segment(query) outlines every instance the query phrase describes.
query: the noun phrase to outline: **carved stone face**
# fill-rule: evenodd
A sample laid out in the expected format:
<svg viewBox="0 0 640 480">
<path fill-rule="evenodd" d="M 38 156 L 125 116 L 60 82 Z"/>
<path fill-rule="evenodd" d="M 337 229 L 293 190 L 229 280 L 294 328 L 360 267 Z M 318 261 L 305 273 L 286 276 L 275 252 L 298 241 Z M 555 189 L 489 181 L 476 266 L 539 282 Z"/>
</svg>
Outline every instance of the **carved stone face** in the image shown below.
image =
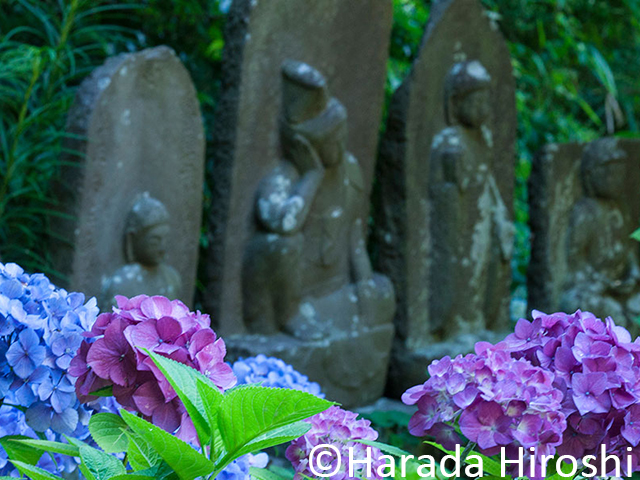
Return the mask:
<svg viewBox="0 0 640 480">
<path fill-rule="evenodd" d="M 131 246 L 134 260 L 139 263 L 146 266 L 156 266 L 162 263 L 164 259 L 170 228 L 168 224 L 158 224 L 135 234 L 131 234 Z"/>
<path fill-rule="evenodd" d="M 626 174 L 625 162 L 621 159 L 606 159 L 606 158 L 592 166 L 589 172 L 588 178 L 591 184 L 591 188 L 595 196 L 603 198 L 618 199 L 624 197 L 624 186 Z"/>
<path fill-rule="evenodd" d="M 455 115 L 459 122 L 467 127 L 478 128 L 487 120 L 491 112 L 490 97 L 490 89 L 481 89 L 475 90 L 461 97 L 453 99 L 454 103 Z"/>
</svg>

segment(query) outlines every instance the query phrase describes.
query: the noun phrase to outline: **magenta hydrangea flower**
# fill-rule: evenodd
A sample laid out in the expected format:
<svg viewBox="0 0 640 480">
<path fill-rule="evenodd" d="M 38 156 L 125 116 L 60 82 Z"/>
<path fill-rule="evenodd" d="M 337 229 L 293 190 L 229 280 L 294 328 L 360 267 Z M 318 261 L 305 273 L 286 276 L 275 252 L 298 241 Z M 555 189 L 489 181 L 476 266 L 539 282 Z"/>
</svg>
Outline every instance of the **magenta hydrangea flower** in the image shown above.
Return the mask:
<svg viewBox="0 0 640 480">
<path fill-rule="evenodd" d="M 209 317 L 198 312 L 192 312 L 179 300 L 169 301 L 166 297 L 141 295 L 130 299 L 120 296 L 116 297 L 117 305 L 111 313 L 103 313 L 98 318 L 90 331 L 84 334 L 87 338 L 80 347 L 75 358 L 71 361 L 69 373 L 78 378 L 75 385 L 77 395 L 84 401 L 91 399 L 91 393 L 106 386 L 113 386 L 113 395 L 119 403 L 129 410 L 139 412 L 143 417 L 186 441 L 194 443 L 196 439 L 194 427 L 175 391 L 143 349 L 165 356 L 194 368 L 208 377 L 222 392 L 236 384 L 236 379 L 231 366 L 224 362 L 226 346 L 210 327 Z"/>
<path fill-rule="evenodd" d="M 333 406 L 328 409 L 306 420 L 312 427 L 306 434 L 292 442 L 287 449 L 285 455 L 292 464 L 296 472 L 294 480 L 302 480 L 304 475 L 316 479 L 309 464 L 311 450 L 318 445 L 333 445 L 340 453 L 340 469 L 330 478 L 337 480 L 380 479 L 377 473 L 378 468 L 384 464 L 380 450 L 374 447 L 367 446 L 354 440 L 376 441 L 378 434 L 370 425 L 370 421 L 363 419 L 359 419 L 356 413 L 342 409 L 337 406 Z M 354 449 L 353 459 L 358 460 L 366 460 L 368 447 L 372 461 L 371 477 L 367 475 L 366 467 L 362 464 L 354 465 L 354 476 L 349 476 L 349 447 Z M 328 457 L 323 459 L 323 466 L 330 465 L 333 469 L 338 461 L 334 452 L 328 450 L 331 454 L 331 462 Z M 316 466 L 316 471 L 320 471 Z"/>
<path fill-rule="evenodd" d="M 633 341 L 628 331 L 608 318 L 604 321 L 587 312 L 545 314 L 534 310 L 533 321 L 519 320 L 513 333 L 497 344 L 478 343 L 474 354 L 435 361 L 429 367 L 430 378 L 424 384 L 409 389 L 403 396 L 404 403 L 417 406 L 418 410 L 411 419 L 409 429 L 412 434 L 435 436 L 437 441 L 450 448 L 466 442 L 450 431 L 457 421 L 461 432 L 470 441 L 477 443 L 480 451 L 488 455 L 498 453 L 501 446 L 517 455 L 517 447 L 535 447 L 538 455 L 560 454 L 580 458 L 586 455 L 594 455 L 599 463 L 600 445 L 605 443 L 608 454 L 626 458 L 628 447 L 637 447 L 640 442 L 640 338 Z M 634 470 L 640 470 L 640 455 L 634 455 Z"/>
</svg>

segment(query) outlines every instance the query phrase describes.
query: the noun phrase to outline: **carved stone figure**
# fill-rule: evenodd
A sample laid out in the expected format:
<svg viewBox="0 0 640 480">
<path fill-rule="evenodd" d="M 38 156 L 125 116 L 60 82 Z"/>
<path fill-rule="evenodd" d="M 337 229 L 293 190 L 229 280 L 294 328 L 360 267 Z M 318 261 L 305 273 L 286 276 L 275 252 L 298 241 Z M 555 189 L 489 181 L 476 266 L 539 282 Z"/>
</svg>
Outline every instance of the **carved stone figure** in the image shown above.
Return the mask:
<svg viewBox="0 0 640 480">
<path fill-rule="evenodd" d="M 396 331 L 386 395 L 398 397 L 408 388 L 426 380 L 426 365 L 443 356 L 470 353 L 478 340 L 498 340 L 503 333 L 498 331 L 508 322 L 511 280 L 510 265 L 513 207 L 516 125 L 515 84 L 508 47 L 495 20 L 486 12 L 479 0 L 432 0 L 429 18 L 418 54 L 409 74 L 394 94 L 389 106 L 385 132 L 380 144 L 374 185 L 370 247 L 374 268 L 392 280 L 397 296 L 398 305 L 394 319 Z"/>
<path fill-rule="evenodd" d="M 380 395 L 393 331 L 391 323 L 395 307 L 395 299 L 392 284 L 387 278 L 373 272 L 365 245 L 362 215 L 367 201 L 361 169 L 355 157 L 347 151 L 347 111 L 339 99 L 330 96 L 326 80 L 319 71 L 304 63 L 290 60 L 283 63 L 283 105 L 280 123 L 282 159 L 260 182 L 255 200 L 254 216 L 259 228 L 247 243 L 243 263 L 243 300 L 245 325 L 250 334 L 270 335 L 270 347 L 277 349 L 286 344 L 316 352 L 318 360 L 312 366 L 298 356 L 297 361 L 307 363 L 305 372 L 322 373 L 323 387 L 349 393 L 348 401 L 352 401 L 358 389 L 371 387 L 373 381 Z M 236 343 L 229 339 L 230 349 L 245 348 L 250 339 Z M 353 355 L 356 342 L 361 353 Z M 386 343 L 386 352 L 378 349 Z"/>
<path fill-rule="evenodd" d="M 616 322 L 630 328 L 633 333 L 639 333 L 635 320 L 640 316 L 640 274 L 639 270 L 640 244 L 629 237 L 637 227 L 640 216 L 640 140 L 621 138 L 602 138 L 589 143 L 547 144 L 533 159 L 529 188 L 530 223 L 532 240 L 531 259 L 527 274 L 528 308 L 549 312 L 561 310 L 573 312 L 578 309 L 591 311 L 601 317 L 612 316 Z"/>
<path fill-rule="evenodd" d="M 429 196 L 431 208 L 432 267 L 430 271 L 431 294 L 435 300 L 430 304 L 431 329 L 435 338 L 441 340 L 486 329 L 495 330 L 506 328 L 505 315 L 501 311 L 502 303 L 496 299 L 492 288 L 504 282 L 508 275 L 513 241 L 513 227 L 491 170 L 493 143 L 491 131 L 485 123 L 491 111 L 490 102 L 491 77 L 478 60 L 455 63 L 445 80 L 445 111 L 448 127 L 435 136 L 432 146 Z"/>
<path fill-rule="evenodd" d="M 108 311 L 110 306 L 115 305 L 114 296 L 121 295 L 132 297 L 140 294 L 165 296 L 171 299 L 175 299 L 181 290 L 182 282 L 179 273 L 171 266 L 165 263 L 168 236 L 170 231 L 168 211 L 162 203 L 145 192 L 137 197 L 135 202 L 127 217 L 124 238 L 124 248 L 127 264 L 121 267 L 109 277 L 102 277 L 101 307 L 102 311 Z"/>
<path fill-rule="evenodd" d="M 600 315 L 612 316 L 618 323 L 632 327 L 631 319 L 640 317 L 640 269 L 638 261 L 638 244 L 629 237 L 637 222 L 637 218 L 633 218 L 628 199 L 625 195 L 625 182 L 627 178 L 628 164 L 627 153 L 618 144 L 616 138 L 602 138 L 591 143 L 585 148 L 582 158 L 580 171 L 584 197 L 577 202 L 571 211 L 567 247 L 568 272 L 560 302 L 560 310 L 571 312 L 580 309 L 590 311 Z"/>
<path fill-rule="evenodd" d="M 260 228 L 248 243 L 244 263 L 243 288 L 246 324 L 251 333 L 273 333 L 283 331 L 301 339 L 328 337 L 340 322 L 324 311 L 323 305 L 330 297 L 332 313 L 342 306 L 344 312 L 353 311 L 343 328 L 362 315 L 364 323 L 375 324 L 386 322 L 394 308 L 393 288 L 387 278 L 372 272 L 364 240 L 364 229 L 361 217 L 362 205 L 366 200 L 360 166 L 354 156 L 346 151 L 347 133 L 347 112 L 339 100 L 329 95 L 326 80 L 319 71 L 302 62 L 288 61 L 283 64 L 283 112 L 281 123 L 282 161 L 261 181 L 256 198 L 255 213 Z"/>
</svg>

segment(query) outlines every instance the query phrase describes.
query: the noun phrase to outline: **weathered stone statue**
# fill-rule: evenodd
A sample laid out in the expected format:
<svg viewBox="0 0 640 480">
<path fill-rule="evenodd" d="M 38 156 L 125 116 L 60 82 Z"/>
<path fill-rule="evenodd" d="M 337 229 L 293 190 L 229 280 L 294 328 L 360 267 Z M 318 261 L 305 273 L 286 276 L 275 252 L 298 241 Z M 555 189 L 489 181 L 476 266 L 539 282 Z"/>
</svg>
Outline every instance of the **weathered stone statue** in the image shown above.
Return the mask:
<svg viewBox="0 0 640 480">
<path fill-rule="evenodd" d="M 201 227 L 205 153 L 204 129 L 196 90 L 188 72 L 173 50 L 164 45 L 132 53 L 111 57 L 83 81 L 69 110 L 64 160 L 59 179 L 54 186 L 55 205 L 60 214 L 52 224 L 53 235 L 48 240 L 57 285 L 98 298 L 102 307 L 109 308 L 114 294 L 130 295 L 139 293 L 164 294 L 178 298 L 190 306 L 194 299 Z M 140 196 L 140 192 L 151 192 L 156 199 Z"/>
<path fill-rule="evenodd" d="M 395 299 L 392 284 L 387 278 L 373 272 L 366 249 L 362 217 L 367 201 L 360 166 L 355 157 L 347 151 L 347 111 L 339 99 L 330 96 L 326 80 L 319 71 L 302 62 L 285 61 L 282 68 L 283 104 L 280 125 L 282 159 L 258 184 L 254 213 L 258 228 L 247 244 L 243 261 L 243 301 L 245 326 L 249 333 L 271 336 L 261 341 L 270 343 L 262 349 L 299 349 L 314 353 L 314 365 L 307 364 L 303 371 L 315 373 L 325 388 L 342 389 L 343 398 L 353 399 L 359 388 L 370 388 L 373 381 L 380 395 L 388 356 L 379 348 L 385 344 L 387 353 L 390 347 Z M 230 349 L 246 349 L 249 343 L 259 341 L 252 337 L 239 343 L 229 340 Z M 297 362 L 309 362 L 298 354 Z"/>
<path fill-rule="evenodd" d="M 486 329 L 495 330 L 506 327 L 506 318 L 502 311 L 503 303 L 491 289 L 503 283 L 510 273 L 510 262 L 514 230 L 491 169 L 493 144 L 492 134 L 486 123 L 491 111 L 490 101 L 491 77 L 478 60 L 455 63 L 445 79 L 445 114 L 448 126 L 434 137 L 431 153 L 429 196 L 431 208 L 432 267 L 430 271 L 431 294 L 435 300 L 430 304 L 431 329 L 435 339 L 441 340 Z"/>
<path fill-rule="evenodd" d="M 114 303 L 114 295 L 121 295 L 132 297 L 140 294 L 165 296 L 174 300 L 182 289 L 181 275 L 171 266 L 165 263 L 165 258 L 168 236 L 170 231 L 168 211 L 162 203 L 145 192 L 137 197 L 133 206 L 127 217 L 124 235 L 124 250 L 127 263 L 110 276 L 102 278 L 101 307 L 102 311 L 107 311 Z"/>
<path fill-rule="evenodd" d="M 516 128 L 515 84 L 508 47 L 497 25 L 478 0 L 431 0 L 429 17 L 417 57 L 403 83 L 394 93 L 388 109 L 386 129 L 379 146 L 370 243 L 374 269 L 392 279 L 398 304 L 394 320 L 396 331 L 386 395 L 399 397 L 407 388 L 426 381 L 426 365 L 443 356 L 470 353 L 479 340 L 498 340 L 502 326 L 508 323 L 511 280 L 510 263 L 512 230 Z"/>
<path fill-rule="evenodd" d="M 591 311 L 599 315 L 611 316 L 619 323 L 631 326 L 631 319 L 640 317 L 640 269 L 638 261 L 638 244 L 629 237 L 639 219 L 632 217 L 629 199 L 625 195 L 625 182 L 628 177 L 628 155 L 618 144 L 616 138 L 603 138 L 590 143 L 584 150 L 581 162 L 581 179 L 584 195 L 574 206 L 570 215 L 567 248 L 568 274 L 565 279 L 563 292 L 560 301 L 560 309 L 569 312 L 579 309 Z"/>
<path fill-rule="evenodd" d="M 531 259 L 527 274 L 528 308 L 549 312 L 561 310 L 573 312 L 578 309 L 591 311 L 599 317 L 612 316 L 616 322 L 639 334 L 636 321 L 640 314 L 640 273 L 639 269 L 640 245 L 629 237 L 637 227 L 640 216 L 640 140 L 621 138 L 602 138 L 589 143 L 548 144 L 534 157 L 529 184 L 530 227 L 532 236 Z"/>
<path fill-rule="evenodd" d="M 281 125 L 282 161 L 261 181 L 256 198 L 255 213 L 260 228 L 249 242 L 244 261 L 243 289 L 246 325 L 251 333 L 272 333 L 283 331 L 301 339 L 329 337 L 335 328 L 350 328 L 362 316 L 365 323 L 374 324 L 386 322 L 394 308 L 393 288 L 386 277 L 373 274 L 364 242 L 364 229 L 361 217 L 362 205 L 365 200 L 361 169 L 354 156 L 346 151 L 347 133 L 347 112 L 338 99 L 329 96 L 326 80 L 319 71 L 302 62 L 286 61 L 283 66 L 283 111 Z M 332 317 L 339 311 L 353 313 L 347 316 L 343 313 Z M 346 323 L 338 320 L 346 317 Z"/>
</svg>

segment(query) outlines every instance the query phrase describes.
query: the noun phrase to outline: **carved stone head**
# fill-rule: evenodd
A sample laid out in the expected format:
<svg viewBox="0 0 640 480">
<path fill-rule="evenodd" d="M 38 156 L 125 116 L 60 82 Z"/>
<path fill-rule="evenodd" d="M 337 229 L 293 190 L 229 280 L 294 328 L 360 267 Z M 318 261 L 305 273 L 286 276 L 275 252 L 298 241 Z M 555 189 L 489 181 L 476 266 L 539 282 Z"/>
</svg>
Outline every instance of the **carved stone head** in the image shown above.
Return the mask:
<svg viewBox="0 0 640 480">
<path fill-rule="evenodd" d="M 150 196 L 148 191 L 137 196 L 133 206 L 127 217 L 125 232 L 125 255 L 128 263 L 137 263 L 151 267 L 159 265 L 163 261 L 166 250 L 168 236 L 170 231 L 168 211 L 162 202 Z"/>
<path fill-rule="evenodd" d="M 285 152 L 295 134 L 299 134 L 308 140 L 315 149 L 326 167 L 330 167 L 339 164 L 345 155 L 348 134 L 347 129 L 347 111 L 340 101 L 329 95 L 326 79 L 318 70 L 302 62 L 288 60 L 283 63 L 282 69 L 283 81 L 283 115 L 281 123 L 282 142 Z"/>
<path fill-rule="evenodd" d="M 589 143 L 585 148 L 581 165 L 581 172 L 583 187 L 587 196 L 609 199 L 619 199 L 624 193 L 624 186 L 626 175 L 626 152 L 618 146 L 616 138 L 602 138 Z"/>
<path fill-rule="evenodd" d="M 491 77 L 483 65 L 477 60 L 455 63 L 445 78 L 445 112 L 446 120 L 449 125 L 461 124 L 473 128 L 479 128 L 489 116 L 491 111 L 490 99 Z"/>
</svg>

